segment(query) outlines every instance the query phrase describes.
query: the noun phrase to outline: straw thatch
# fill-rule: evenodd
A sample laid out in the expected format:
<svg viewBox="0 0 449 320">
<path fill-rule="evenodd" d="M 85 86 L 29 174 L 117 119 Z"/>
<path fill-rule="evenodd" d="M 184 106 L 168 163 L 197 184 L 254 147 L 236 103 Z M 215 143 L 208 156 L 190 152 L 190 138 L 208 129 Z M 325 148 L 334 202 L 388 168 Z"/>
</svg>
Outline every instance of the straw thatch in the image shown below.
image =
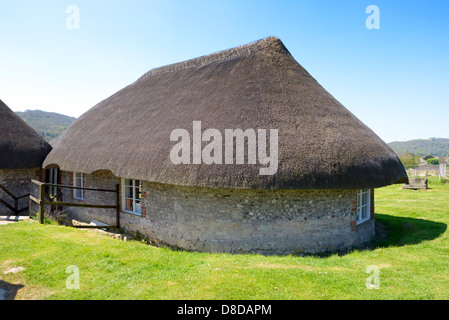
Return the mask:
<svg viewBox="0 0 449 320">
<path fill-rule="evenodd" d="M 17 169 L 40 168 L 47 154 L 51 151 L 51 147 L 39 134 L 17 115 L 4 103 L 0 99 L 0 169 Z"/>
<path fill-rule="evenodd" d="M 271 37 L 250 44 L 153 70 L 145 74 L 135 82 L 98 104 L 75 121 L 63 135 L 45 161 L 44 165 L 57 164 L 63 170 L 91 173 L 97 170 L 109 170 L 117 176 L 177 185 L 210 187 L 215 188 L 302 189 L 373 188 L 407 181 L 407 175 L 400 161 L 391 148 L 319 85 L 311 75 L 297 63 L 278 38 Z M 201 121 L 203 130 L 213 127 L 223 133 L 225 129 L 279 129 L 279 167 L 277 173 L 271 176 L 259 176 L 260 164 L 225 165 L 187 164 L 174 165 L 170 160 L 170 151 L 175 143 L 170 141 L 171 131 L 178 128 L 186 129 L 192 134 L 192 121 Z"/>
</svg>

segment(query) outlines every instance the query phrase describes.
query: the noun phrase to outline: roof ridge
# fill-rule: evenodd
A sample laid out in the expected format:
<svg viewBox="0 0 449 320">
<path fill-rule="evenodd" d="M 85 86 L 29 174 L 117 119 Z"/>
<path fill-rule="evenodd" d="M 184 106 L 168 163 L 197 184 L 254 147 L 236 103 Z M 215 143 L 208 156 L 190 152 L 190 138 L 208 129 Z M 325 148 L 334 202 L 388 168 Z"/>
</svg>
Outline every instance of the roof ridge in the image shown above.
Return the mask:
<svg viewBox="0 0 449 320">
<path fill-rule="evenodd" d="M 140 79 L 148 78 L 148 77 L 165 73 L 177 71 L 193 67 L 197 67 L 201 66 L 217 61 L 223 61 L 232 59 L 238 57 L 247 57 L 258 50 L 267 46 L 267 44 L 271 43 L 275 41 L 280 41 L 280 39 L 274 36 L 270 36 L 247 44 L 201 56 L 199 57 L 168 65 L 152 69 L 139 78 Z"/>
</svg>

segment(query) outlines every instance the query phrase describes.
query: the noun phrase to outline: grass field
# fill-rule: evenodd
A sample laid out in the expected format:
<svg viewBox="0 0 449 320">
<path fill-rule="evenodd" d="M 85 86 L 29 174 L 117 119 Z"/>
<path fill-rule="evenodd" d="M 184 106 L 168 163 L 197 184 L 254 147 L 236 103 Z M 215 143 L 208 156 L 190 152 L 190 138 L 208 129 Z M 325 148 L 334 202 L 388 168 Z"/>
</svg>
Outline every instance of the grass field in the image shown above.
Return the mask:
<svg viewBox="0 0 449 320">
<path fill-rule="evenodd" d="M 402 190 L 399 185 L 376 189 L 375 198 L 378 238 L 371 248 L 340 255 L 335 254 L 323 257 L 313 256 L 275 256 L 196 253 L 157 248 L 135 241 L 120 241 L 96 232 L 49 224 L 41 225 L 33 221 L 16 223 L 0 226 L 0 288 L 10 288 L 16 299 L 232 299 L 422 299 L 449 299 L 449 293 L 449 194 L 449 185 L 431 179 L 428 190 Z M 378 283 L 371 279 L 375 274 L 365 272 L 371 266 L 378 270 Z M 79 289 L 68 289 L 76 285 L 74 271 L 79 270 Z M 3 273 L 15 267 L 24 267 L 23 271 Z M 368 289 L 367 285 L 378 284 L 378 289 Z"/>
</svg>

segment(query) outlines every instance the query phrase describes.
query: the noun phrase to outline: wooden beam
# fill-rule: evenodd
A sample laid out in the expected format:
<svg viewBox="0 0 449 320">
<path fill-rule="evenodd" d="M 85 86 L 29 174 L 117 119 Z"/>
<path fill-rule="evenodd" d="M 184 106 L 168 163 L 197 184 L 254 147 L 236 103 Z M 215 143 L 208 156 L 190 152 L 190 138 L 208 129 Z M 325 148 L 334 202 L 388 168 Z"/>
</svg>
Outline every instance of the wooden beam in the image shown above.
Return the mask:
<svg viewBox="0 0 449 320">
<path fill-rule="evenodd" d="M 79 187 L 68 185 L 55 184 L 47 183 L 43 183 L 36 180 L 31 180 L 32 182 L 33 183 L 39 186 L 43 185 L 53 187 L 65 188 L 72 189 L 87 190 L 94 191 L 107 192 L 111 192 L 115 193 L 116 192 L 115 188 L 114 190 L 110 189 L 99 189 L 93 188 Z"/>
<path fill-rule="evenodd" d="M 116 226 L 102 226 L 86 225 L 73 225 L 73 227 L 78 228 L 96 229 L 118 229 L 118 227 Z"/>
<path fill-rule="evenodd" d="M 40 223 L 43 223 L 43 217 L 45 209 L 45 205 L 59 206 L 74 207 L 93 208 L 112 209 L 116 209 L 116 221 L 117 225 L 108 227 L 100 226 L 77 226 L 75 227 L 92 228 L 119 228 L 120 224 L 120 203 L 119 186 L 117 183 L 115 190 L 107 189 L 98 189 L 92 188 L 78 187 L 67 185 L 53 184 L 47 183 L 43 183 L 36 180 L 32 180 L 31 182 L 39 187 L 39 199 L 30 194 L 29 196 L 30 200 L 30 208 L 31 206 L 31 202 L 34 202 L 39 205 L 39 219 Z M 79 203 L 75 203 L 56 201 L 46 201 L 43 197 L 48 196 L 45 191 L 45 187 L 52 187 L 73 189 L 94 191 L 105 192 L 114 192 L 116 195 L 116 205 L 105 205 L 95 204 Z"/>
<path fill-rule="evenodd" d="M 33 196 L 31 194 L 30 196 L 30 200 L 34 202 L 39 205 L 41 201 Z"/>
<path fill-rule="evenodd" d="M 37 180 L 32 179 L 31 182 L 32 184 L 36 184 L 38 186 L 42 186 L 40 185 L 45 184 Z"/>
<path fill-rule="evenodd" d="M 40 184 L 39 189 L 39 223 L 42 224 L 44 223 L 44 215 L 45 209 L 44 204 L 42 200 L 44 193 L 44 184 Z"/>
<path fill-rule="evenodd" d="M 118 183 L 116 186 L 116 220 L 116 224 L 117 228 L 120 228 L 120 205 L 121 207 L 120 200 L 120 187 Z"/>
<path fill-rule="evenodd" d="M 45 183 L 44 185 L 46 186 L 62 188 L 74 189 L 83 190 L 93 191 L 108 192 L 116 192 L 116 190 L 106 189 L 99 189 L 93 188 L 79 187 L 67 185 L 53 184 Z"/>
<path fill-rule="evenodd" d="M 57 201 L 51 202 L 53 201 L 41 201 L 41 204 L 47 205 L 60 206 L 78 207 L 93 208 L 115 209 L 118 208 L 114 205 L 103 205 L 95 204 L 77 203 L 61 202 Z"/>
</svg>

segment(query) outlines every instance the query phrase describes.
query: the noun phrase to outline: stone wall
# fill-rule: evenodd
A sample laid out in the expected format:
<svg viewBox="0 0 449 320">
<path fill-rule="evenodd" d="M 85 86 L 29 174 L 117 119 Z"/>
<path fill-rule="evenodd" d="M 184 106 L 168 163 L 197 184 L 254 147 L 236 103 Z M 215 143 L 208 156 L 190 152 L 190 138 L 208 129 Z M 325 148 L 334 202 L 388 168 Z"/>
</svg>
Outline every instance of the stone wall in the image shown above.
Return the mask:
<svg viewBox="0 0 449 320">
<path fill-rule="evenodd" d="M 40 178 L 41 170 L 36 168 L 34 169 L 7 169 L 9 170 L 0 169 L 0 184 L 5 187 L 13 194 L 17 197 L 30 193 L 31 184 L 31 180 L 34 179 L 39 180 Z M 14 208 L 14 200 L 6 193 L 0 189 L 0 199 L 4 200 L 10 205 Z M 13 212 L 1 204 L 0 205 L 0 215 L 13 215 Z M 27 197 L 19 200 L 19 209 L 29 206 L 29 197 Z M 21 213 L 21 215 L 27 215 L 28 211 Z"/>
<path fill-rule="evenodd" d="M 357 190 L 216 190 L 205 188 L 178 187 L 144 182 L 143 189 L 147 193 L 143 201 L 146 208 L 146 218 L 139 222 L 139 231 L 151 237 L 183 248 L 203 251 L 222 252 L 292 253 L 296 252 L 313 253 L 324 251 L 334 251 L 359 245 L 370 240 L 374 234 L 374 214 L 371 220 L 358 225 L 355 222 L 357 213 L 353 211 L 354 201 L 357 208 Z"/>
<path fill-rule="evenodd" d="M 110 209 L 82 208 L 74 207 L 63 207 L 63 213 L 69 214 L 70 217 L 79 221 L 90 223 L 93 220 L 101 221 L 110 225 L 115 225 L 116 221 L 116 209 Z M 116 194 L 114 193 L 93 191 L 88 190 L 84 191 L 84 200 L 75 199 L 73 189 L 62 188 L 62 199 L 64 202 L 83 203 L 95 204 L 114 205 L 116 204 Z M 120 179 L 117 178 L 108 171 L 103 171 L 88 175 L 89 174 L 84 174 L 84 187 L 115 190 L 117 184 L 119 184 Z M 64 185 L 68 185 L 73 186 L 73 172 L 60 171 L 61 183 Z"/>
<path fill-rule="evenodd" d="M 132 232 L 139 232 L 145 237 L 172 246 L 193 250 L 216 252 L 298 253 L 312 253 L 351 248 L 370 241 L 374 235 L 374 200 L 371 207 L 371 219 L 360 224 L 356 224 L 357 198 L 357 190 L 233 190 L 183 187 L 143 182 L 142 189 L 142 216 L 121 212 L 121 226 Z M 72 208 L 71 213 L 78 220 L 89 222 L 93 219 L 111 224 L 115 224 L 115 210 Z M 106 172 L 85 175 L 85 187 L 113 189 L 121 180 Z M 115 195 L 86 192 L 85 199 L 90 203 L 115 204 Z M 73 184 L 72 173 L 61 174 L 66 184 Z M 65 192 L 65 200 L 73 201 L 73 191 Z"/>
</svg>

